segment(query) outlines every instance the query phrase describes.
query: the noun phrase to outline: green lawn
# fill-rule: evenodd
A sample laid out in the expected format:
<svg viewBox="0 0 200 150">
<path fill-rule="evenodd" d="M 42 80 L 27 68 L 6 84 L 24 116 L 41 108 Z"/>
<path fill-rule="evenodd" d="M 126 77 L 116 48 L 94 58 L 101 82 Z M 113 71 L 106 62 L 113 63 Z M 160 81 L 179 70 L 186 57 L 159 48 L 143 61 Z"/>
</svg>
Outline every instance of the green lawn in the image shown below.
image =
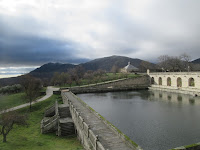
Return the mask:
<svg viewBox="0 0 200 150">
<path fill-rule="evenodd" d="M 71 87 L 76 86 L 80 86 L 84 85 L 95 84 L 109 81 L 121 79 L 126 78 L 135 78 L 140 76 L 140 75 L 132 73 L 107 73 L 103 74 L 104 75 L 97 77 L 99 78 L 95 80 L 93 79 L 82 79 L 80 80 L 80 84 L 78 85 L 74 84 L 76 83 L 74 82 L 73 81 Z M 61 86 L 56 86 L 59 87 L 70 87 L 70 85 L 66 84 Z"/>
<path fill-rule="evenodd" d="M 12 94 L 1 95 L 0 93 L 0 110 L 5 109 L 11 108 L 25 103 L 28 103 L 29 101 L 26 97 L 25 93 L 23 92 L 20 93 Z M 42 88 L 41 92 L 45 92 L 47 88 L 45 87 L 43 88 Z M 38 96 L 37 100 L 39 98 Z"/>
<path fill-rule="evenodd" d="M 0 96 L 0 110 L 9 108 L 23 104 L 28 102 L 28 99 L 27 101 L 25 93 L 17 93 L 17 94 L 1 95 Z"/>
<path fill-rule="evenodd" d="M 29 115 L 28 116 L 28 127 L 20 126 L 14 126 L 14 128 L 9 134 L 7 137 L 7 143 L 3 143 L 2 141 L 2 137 L 0 135 L 0 150 L 65 150 L 79 150 L 83 149 L 83 148 L 80 143 L 75 136 L 73 137 L 58 137 L 54 134 L 41 134 L 40 131 L 40 123 L 43 117 L 43 116 L 45 109 L 53 105 L 56 99 L 60 101 L 62 101 L 61 100 L 60 96 L 53 95 L 53 96 L 46 100 L 42 102 L 33 105 L 31 114 L 30 112 L 29 114 L 29 107 L 28 107 L 18 110 L 18 112 Z"/>
</svg>

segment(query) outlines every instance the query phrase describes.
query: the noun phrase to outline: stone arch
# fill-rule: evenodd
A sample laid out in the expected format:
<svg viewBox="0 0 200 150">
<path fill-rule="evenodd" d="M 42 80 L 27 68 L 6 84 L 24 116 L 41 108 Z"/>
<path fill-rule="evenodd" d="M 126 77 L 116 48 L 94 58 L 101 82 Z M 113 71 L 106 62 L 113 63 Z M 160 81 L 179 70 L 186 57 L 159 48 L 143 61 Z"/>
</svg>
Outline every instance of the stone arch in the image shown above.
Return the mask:
<svg viewBox="0 0 200 150">
<path fill-rule="evenodd" d="M 171 86 L 171 78 L 169 76 L 167 79 L 167 86 Z"/>
<path fill-rule="evenodd" d="M 194 87 L 195 85 L 195 83 L 194 78 L 190 77 L 192 78 L 189 78 L 188 83 L 188 85 Z"/>
<path fill-rule="evenodd" d="M 182 80 L 179 76 L 177 79 L 177 87 L 182 87 Z"/>
<path fill-rule="evenodd" d="M 152 77 L 151 80 L 151 84 L 154 84 L 155 82 L 154 77 Z"/>
<path fill-rule="evenodd" d="M 162 78 L 160 76 L 158 80 L 159 85 L 162 85 Z"/>
</svg>

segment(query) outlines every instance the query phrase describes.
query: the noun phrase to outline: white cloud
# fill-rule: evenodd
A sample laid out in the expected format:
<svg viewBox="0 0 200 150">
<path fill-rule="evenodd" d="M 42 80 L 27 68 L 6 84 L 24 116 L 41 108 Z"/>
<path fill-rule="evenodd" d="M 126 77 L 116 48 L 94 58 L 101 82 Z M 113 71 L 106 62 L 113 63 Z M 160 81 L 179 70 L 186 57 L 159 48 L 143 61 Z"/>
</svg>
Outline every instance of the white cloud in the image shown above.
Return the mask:
<svg viewBox="0 0 200 150">
<path fill-rule="evenodd" d="M 200 0 L 194 0 L 191 1 L 185 0 L 108 0 L 27 0 L 0 0 L 0 16 L 4 17 L 4 22 L 7 22 L 9 29 L 16 31 L 16 34 L 39 36 L 65 41 L 71 41 L 76 44 L 76 50 L 74 53 L 77 57 L 94 58 L 112 55 L 125 55 L 131 57 L 149 60 L 155 59 L 160 55 L 168 53 L 170 55 L 178 55 L 189 50 L 189 54 L 194 58 L 198 58 L 200 45 L 199 40 L 200 34 L 199 27 L 200 23 L 199 16 L 199 12 Z"/>
</svg>

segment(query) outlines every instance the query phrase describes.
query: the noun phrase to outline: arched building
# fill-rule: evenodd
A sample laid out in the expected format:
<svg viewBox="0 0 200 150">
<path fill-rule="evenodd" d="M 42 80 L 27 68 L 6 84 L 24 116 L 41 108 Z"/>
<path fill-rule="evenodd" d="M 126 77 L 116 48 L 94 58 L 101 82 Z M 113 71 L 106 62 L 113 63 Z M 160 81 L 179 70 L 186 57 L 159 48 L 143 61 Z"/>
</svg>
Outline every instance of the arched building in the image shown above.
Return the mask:
<svg viewBox="0 0 200 150">
<path fill-rule="evenodd" d="M 175 91 L 181 93 L 197 95 L 200 95 L 200 72 L 158 72 L 150 73 L 148 70 L 147 74 L 150 76 L 151 82 L 151 87 L 149 88 L 162 90 L 169 91 Z"/>
</svg>

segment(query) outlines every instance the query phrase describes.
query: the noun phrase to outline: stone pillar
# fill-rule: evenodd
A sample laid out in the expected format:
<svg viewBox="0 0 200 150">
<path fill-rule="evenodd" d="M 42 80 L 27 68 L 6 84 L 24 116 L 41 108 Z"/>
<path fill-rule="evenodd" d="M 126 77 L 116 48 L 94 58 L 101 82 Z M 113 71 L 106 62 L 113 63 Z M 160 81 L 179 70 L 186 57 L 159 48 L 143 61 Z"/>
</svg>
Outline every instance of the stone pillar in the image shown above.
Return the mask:
<svg viewBox="0 0 200 150">
<path fill-rule="evenodd" d="M 147 75 L 151 74 L 150 73 L 150 70 L 148 68 L 147 70 Z"/>
</svg>

